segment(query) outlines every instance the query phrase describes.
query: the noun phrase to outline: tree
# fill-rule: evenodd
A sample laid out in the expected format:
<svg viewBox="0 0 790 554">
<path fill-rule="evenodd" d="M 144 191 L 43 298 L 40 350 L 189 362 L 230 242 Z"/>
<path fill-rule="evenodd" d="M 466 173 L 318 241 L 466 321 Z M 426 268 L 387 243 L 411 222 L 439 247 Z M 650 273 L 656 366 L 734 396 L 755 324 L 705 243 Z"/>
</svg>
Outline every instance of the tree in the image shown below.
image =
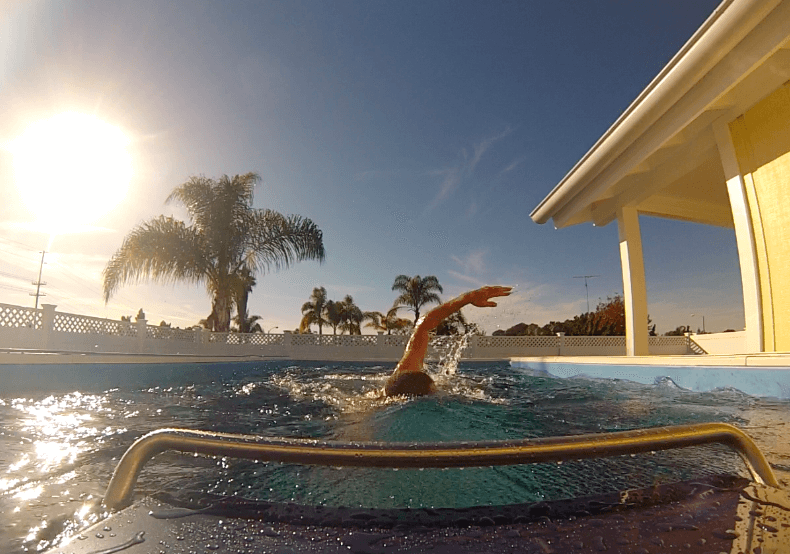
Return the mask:
<svg viewBox="0 0 790 554">
<path fill-rule="evenodd" d="M 248 313 L 248 297 L 256 283 L 256 279 L 250 270 L 245 265 L 239 271 L 236 277 L 233 281 L 232 290 L 233 301 L 236 306 L 237 314 L 234 320 L 238 327 L 238 331 L 242 333 L 247 333 L 252 332 L 251 327 L 257 319 L 262 319 L 258 316 L 250 317 Z"/>
<path fill-rule="evenodd" d="M 435 275 L 422 278 L 418 275 L 411 277 L 404 275 L 399 275 L 396 278 L 392 287 L 392 291 L 399 291 L 402 293 L 394 300 L 393 307 L 406 307 L 412 310 L 415 314 L 415 325 L 419 319 L 420 313 L 420 308 L 424 305 L 430 303 L 440 303 L 440 297 L 433 291 L 444 292 Z"/>
<path fill-rule="evenodd" d="M 435 334 L 441 336 L 466 334 L 469 323 L 467 321 L 464 315 L 459 310 L 446 318 L 435 328 Z"/>
<path fill-rule="evenodd" d="M 410 320 L 398 317 L 397 310 L 401 307 L 395 306 L 390 309 L 386 315 L 376 311 L 368 312 L 363 313 L 365 319 L 370 322 L 364 327 L 372 328 L 378 331 L 386 332 L 389 336 L 393 331 L 396 333 L 402 333 L 412 328 L 413 324 Z"/>
<path fill-rule="evenodd" d="M 593 316 L 594 320 L 594 324 L 592 335 L 621 336 L 625 336 L 625 306 L 623 297 L 616 293 L 613 297 L 608 297 L 606 302 L 599 302 L 599 303 Z"/>
<path fill-rule="evenodd" d="M 233 318 L 236 325 L 232 330 L 241 333 L 264 333 L 263 329 L 258 321 L 264 319 L 258 315 L 252 315 L 241 319 L 239 315 Z"/>
<path fill-rule="evenodd" d="M 689 326 L 685 326 L 681 325 L 681 326 L 676 327 L 676 329 L 665 333 L 664 336 L 685 336 L 686 333 L 690 332 Z"/>
<path fill-rule="evenodd" d="M 313 289 L 309 302 L 304 303 L 301 309 L 303 316 L 300 326 L 300 332 L 308 331 L 312 324 L 317 324 L 319 329 L 319 335 L 322 335 L 322 326 L 328 323 L 325 317 L 325 310 L 327 303 L 327 293 L 325 287 L 317 287 Z"/>
<path fill-rule="evenodd" d="M 338 326 L 342 323 L 343 313 L 343 307 L 341 303 L 330 300 L 325 305 L 324 312 L 327 323 L 333 328 L 333 335 L 336 335 Z"/>
<path fill-rule="evenodd" d="M 341 322 L 340 325 L 341 332 L 348 332 L 349 335 L 354 334 L 361 334 L 361 324 L 364 319 L 364 315 L 362 311 L 354 302 L 352 296 L 346 295 L 344 299 L 340 303 Z"/>
<path fill-rule="evenodd" d="M 312 221 L 295 215 L 285 216 L 273 210 L 252 208 L 254 187 L 261 179 L 255 172 L 231 177 L 224 175 L 217 180 L 195 175 L 171 192 L 166 202 L 181 203 L 188 211 L 190 224 L 171 217 L 161 216 L 140 224 L 128 234 L 119 250 L 112 257 L 102 273 L 105 303 L 121 285 L 146 279 L 163 282 L 183 281 L 205 285 L 212 300 L 212 317 L 207 318 L 215 331 L 228 331 L 230 324 L 233 296 L 246 269 L 251 275 L 287 267 L 298 261 L 311 260 L 324 261 L 325 255 L 321 231 Z"/>
</svg>

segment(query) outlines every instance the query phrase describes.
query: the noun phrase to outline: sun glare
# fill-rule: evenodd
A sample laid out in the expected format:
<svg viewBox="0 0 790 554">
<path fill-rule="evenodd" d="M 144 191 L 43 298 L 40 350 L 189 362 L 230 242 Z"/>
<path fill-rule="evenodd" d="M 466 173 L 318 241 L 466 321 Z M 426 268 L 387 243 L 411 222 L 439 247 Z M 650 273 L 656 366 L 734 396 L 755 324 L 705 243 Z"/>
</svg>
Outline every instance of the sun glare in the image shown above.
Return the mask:
<svg viewBox="0 0 790 554">
<path fill-rule="evenodd" d="M 41 226 L 51 233 L 67 232 L 71 228 L 91 224 L 118 204 L 125 196 L 131 176 L 131 160 L 127 150 L 128 140 L 118 128 L 92 116 L 69 112 L 33 124 L 11 144 L 11 150 L 14 156 L 16 180 L 23 201 Z"/>
</svg>

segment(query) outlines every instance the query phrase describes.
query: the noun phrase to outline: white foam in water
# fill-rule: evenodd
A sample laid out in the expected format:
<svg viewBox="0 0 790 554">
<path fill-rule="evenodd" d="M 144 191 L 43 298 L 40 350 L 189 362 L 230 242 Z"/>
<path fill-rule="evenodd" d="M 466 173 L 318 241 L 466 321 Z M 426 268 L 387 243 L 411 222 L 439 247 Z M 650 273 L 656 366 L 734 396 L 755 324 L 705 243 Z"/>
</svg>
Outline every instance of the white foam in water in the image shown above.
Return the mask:
<svg viewBox="0 0 790 554">
<path fill-rule="evenodd" d="M 400 403 L 409 399 L 405 397 L 386 397 L 383 393 L 384 384 L 394 369 L 379 366 L 380 371 L 372 375 L 359 373 L 358 369 L 352 371 L 327 369 L 324 373 L 307 372 L 300 368 L 289 369 L 284 373 L 272 376 L 270 383 L 284 390 L 295 400 L 300 401 L 306 400 L 323 402 L 335 408 L 342 413 L 352 413 L 365 412 L 375 408 Z M 425 365 L 425 370 L 435 381 L 439 395 L 448 394 L 462 397 L 468 400 L 475 400 L 498 404 L 505 403 L 505 399 L 491 397 L 486 390 L 488 383 L 487 379 L 476 380 L 457 375 L 458 365 L 464 351 L 468 346 L 471 334 L 458 335 L 437 337 L 432 340 L 431 347 L 438 356 L 438 362 L 428 361 Z M 255 386 L 248 384 L 241 387 L 237 394 L 246 394 Z"/>
</svg>

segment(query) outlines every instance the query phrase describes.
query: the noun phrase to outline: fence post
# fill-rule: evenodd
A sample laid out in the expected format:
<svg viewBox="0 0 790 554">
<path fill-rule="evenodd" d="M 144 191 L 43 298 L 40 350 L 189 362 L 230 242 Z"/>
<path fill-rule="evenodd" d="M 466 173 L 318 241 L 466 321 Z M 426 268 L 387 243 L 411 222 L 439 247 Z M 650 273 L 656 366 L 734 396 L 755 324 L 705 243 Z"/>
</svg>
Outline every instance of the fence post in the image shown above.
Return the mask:
<svg viewBox="0 0 790 554">
<path fill-rule="evenodd" d="M 294 359 L 293 352 L 292 340 L 292 336 L 293 336 L 291 331 L 283 331 L 283 344 L 285 356 L 286 356 L 290 359 Z"/>
<path fill-rule="evenodd" d="M 466 358 L 475 359 L 478 355 L 478 345 L 479 335 L 471 335 L 468 340 L 467 347 L 465 351 L 466 353 Z"/>
<path fill-rule="evenodd" d="M 374 356 L 372 357 L 378 358 L 382 358 L 384 355 L 384 350 L 385 346 L 384 339 L 384 331 L 377 331 L 377 335 L 376 339 Z"/>
<path fill-rule="evenodd" d="M 135 323 L 137 330 L 137 345 L 138 353 L 144 353 L 146 344 L 147 334 L 147 319 L 137 319 Z"/>
<path fill-rule="evenodd" d="M 691 344 L 691 333 L 689 332 L 685 332 L 687 333 L 684 333 L 686 340 L 686 353 L 687 355 L 691 353 L 692 353 Z"/>
<path fill-rule="evenodd" d="M 556 334 L 558 338 L 558 354 L 559 356 L 563 356 L 565 354 L 564 349 L 565 351 L 565 332 L 557 332 Z"/>
<path fill-rule="evenodd" d="M 50 348 L 51 342 L 52 332 L 54 328 L 55 311 L 56 305 L 48 304 L 42 304 L 41 338 L 40 345 L 42 349 L 46 350 Z"/>
</svg>

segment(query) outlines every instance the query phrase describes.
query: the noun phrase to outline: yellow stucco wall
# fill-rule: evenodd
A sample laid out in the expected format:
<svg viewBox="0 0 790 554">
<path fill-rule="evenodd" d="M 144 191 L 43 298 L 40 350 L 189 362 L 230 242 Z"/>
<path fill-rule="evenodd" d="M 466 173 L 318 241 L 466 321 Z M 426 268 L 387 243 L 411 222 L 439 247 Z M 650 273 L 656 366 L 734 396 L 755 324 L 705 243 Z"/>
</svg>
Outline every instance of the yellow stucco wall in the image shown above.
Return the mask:
<svg viewBox="0 0 790 554">
<path fill-rule="evenodd" d="M 790 81 L 772 93 L 730 124 L 730 130 L 747 194 L 754 232 L 762 301 L 764 333 L 764 347 L 766 351 L 790 351 Z"/>
</svg>

